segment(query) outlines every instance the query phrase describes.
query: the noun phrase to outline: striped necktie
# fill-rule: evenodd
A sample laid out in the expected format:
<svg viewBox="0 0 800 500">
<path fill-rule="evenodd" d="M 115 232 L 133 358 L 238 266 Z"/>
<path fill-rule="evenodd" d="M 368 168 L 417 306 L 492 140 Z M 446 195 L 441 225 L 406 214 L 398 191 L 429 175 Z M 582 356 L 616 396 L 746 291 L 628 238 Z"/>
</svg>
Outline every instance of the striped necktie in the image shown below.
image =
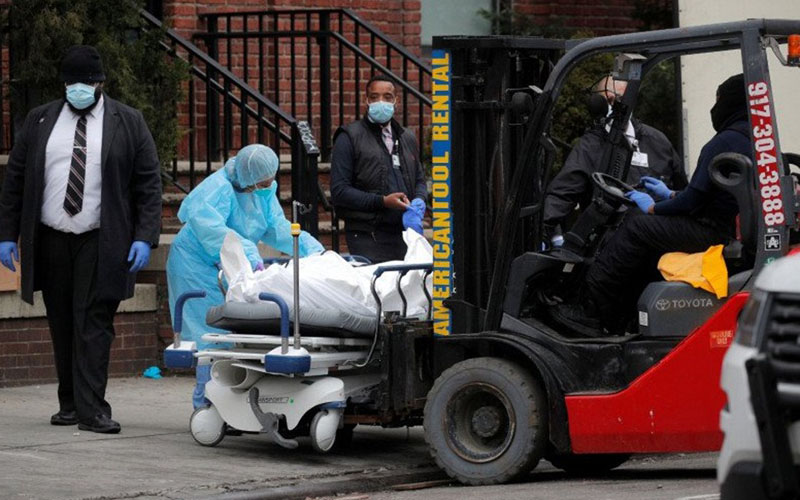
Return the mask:
<svg viewBox="0 0 800 500">
<path fill-rule="evenodd" d="M 76 127 L 71 162 L 70 170 L 64 203 L 64 210 L 71 216 L 78 214 L 82 209 L 84 183 L 86 159 L 87 155 L 86 148 L 86 116 L 82 115 L 79 119 Z"/>
<path fill-rule="evenodd" d="M 391 129 L 389 126 L 382 128 L 382 137 L 385 145 L 389 153 L 392 153 L 393 149 L 393 144 L 392 133 Z"/>
</svg>

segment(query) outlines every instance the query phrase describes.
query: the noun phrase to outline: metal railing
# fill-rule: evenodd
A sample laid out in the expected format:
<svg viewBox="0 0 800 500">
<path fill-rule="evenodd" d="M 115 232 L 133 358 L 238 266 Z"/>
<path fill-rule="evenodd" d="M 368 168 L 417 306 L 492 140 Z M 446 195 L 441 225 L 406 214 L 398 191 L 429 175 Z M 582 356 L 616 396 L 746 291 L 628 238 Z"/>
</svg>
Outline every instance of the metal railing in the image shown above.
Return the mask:
<svg viewBox="0 0 800 500">
<path fill-rule="evenodd" d="M 304 116 L 320 138 L 322 158 L 328 160 L 332 146 L 333 119 L 338 118 L 338 126 L 361 117 L 364 111 L 363 86 L 372 74 L 380 72 L 393 76 L 399 87 L 399 100 L 402 104 L 401 114 L 397 117 L 404 125 L 414 127 L 421 151 L 424 151 L 426 109 L 431 107 L 430 92 L 431 70 L 423 61 L 348 9 L 297 9 L 207 13 L 200 16 L 206 23 L 206 32 L 194 34 L 194 39 L 203 42 L 210 56 L 222 62 L 226 68 L 254 86 L 294 116 Z"/>
<path fill-rule="evenodd" d="M 316 207 L 300 218 L 301 226 L 314 236 L 318 236 L 318 217 L 316 208 L 320 202 L 317 171 L 319 151 L 309 126 L 297 120 L 203 51 L 171 29 L 166 29 L 162 45 L 170 56 L 180 58 L 189 64 L 190 79 L 187 85 L 188 99 L 184 106 L 176 102 L 176 113 L 182 115 L 181 123 L 185 126 L 186 136 L 181 147 L 186 149 L 181 156 L 188 158 L 188 171 L 179 170 L 179 161 L 174 160 L 171 171 L 163 173 L 168 180 L 185 194 L 195 187 L 198 174 L 209 175 L 213 172 L 212 163 L 217 159 L 227 160 L 230 152 L 254 142 L 270 145 L 279 156 L 284 151 L 291 153 L 292 181 L 292 198 L 304 204 Z M 141 15 L 151 27 L 161 29 L 161 22 L 143 9 Z M 188 184 L 181 182 L 182 174 L 188 174 Z M 206 164 L 202 171 L 195 168 L 197 163 Z"/>
</svg>

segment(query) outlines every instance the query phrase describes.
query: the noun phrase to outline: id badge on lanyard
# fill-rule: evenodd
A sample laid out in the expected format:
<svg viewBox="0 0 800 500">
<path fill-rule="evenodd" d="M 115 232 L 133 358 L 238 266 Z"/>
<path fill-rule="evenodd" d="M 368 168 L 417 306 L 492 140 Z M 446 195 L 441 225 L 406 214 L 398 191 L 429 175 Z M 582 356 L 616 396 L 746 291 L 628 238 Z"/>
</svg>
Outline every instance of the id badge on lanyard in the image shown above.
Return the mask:
<svg viewBox="0 0 800 500">
<path fill-rule="evenodd" d="M 400 163 L 400 158 L 399 154 L 398 141 L 395 141 L 394 147 L 392 153 L 392 164 L 394 169 L 400 169 L 401 164 Z"/>
<path fill-rule="evenodd" d="M 643 153 L 637 150 L 633 152 L 631 163 L 632 165 L 643 168 L 649 168 L 648 155 L 647 153 Z"/>
</svg>

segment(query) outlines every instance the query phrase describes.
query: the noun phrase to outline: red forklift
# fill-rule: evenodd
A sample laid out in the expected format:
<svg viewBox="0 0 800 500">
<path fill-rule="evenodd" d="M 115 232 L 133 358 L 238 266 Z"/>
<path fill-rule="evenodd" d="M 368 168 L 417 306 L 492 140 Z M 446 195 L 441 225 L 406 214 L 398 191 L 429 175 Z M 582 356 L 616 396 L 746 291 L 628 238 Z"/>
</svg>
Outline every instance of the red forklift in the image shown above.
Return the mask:
<svg viewBox="0 0 800 500">
<path fill-rule="evenodd" d="M 310 323 L 296 298 L 294 317 L 280 297 L 264 293 L 261 298 L 279 305 L 268 310 L 260 304 L 230 303 L 211 309 L 206 321 L 234 333 L 208 335 L 208 340 L 233 342 L 242 348 L 196 352 L 180 343 L 181 306 L 176 305 L 175 344 L 164 352 L 167 366 L 191 367 L 199 356 L 214 361 L 206 395 L 213 404 L 195 411 L 191 425 L 194 438 L 204 446 L 217 446 L 229 426 L 240 431 L 262 433 L 289 450 L 298 446 L 295 437 L 311 436 L 312 447 L 323 453 L 350 439 L 355 425 L 405 426 L 422 424 L 434 460 L 452 477 L 466 484 L 498 484 L 527 475 L 542 458 L 569 472 L 596 473 L 617 467 L 635 453 L 718 451 L 723 439 L 718 422 L 726 398 L 720 388 L 720 366 L 755 277 L 764 266 L 786 253 L 798 224 L 800 201 L 789 164 L 800 165 L 800 157 L 781 151 L 767 57 L 789 66 L 800 63 L 800 46 L 793 37 L 788 61 L 780 46 L 800 31 L 800 21 L 752 20 L 573 41 L 504 37 L 435 37 L 432 80 L 432 264 L 378 267 L 372 279 L 378 314 L 363 332 Z M 729 273 L 729 296 L 722 300 L 682 282 L 650 282 L 638 300 L 638 324 L 622 336 L 591 338 L 572 334 L 549 318 L 553 302 L 571 300 L 605 235 L 619 224 L 629 206 L 624 194 L 634 188 L 623 183 L 633 155 L 626 141 L 619 139 L 635 107 L 642 79 L 657 65 L 675 57 L 739 50 L 750 104 L 752 158 L 727 152 L 716 158 L 710 171 L 714 182 L 737 198 L 741 238 L 729 242 L 724 253 Z M 603 53 L 615 54 L 615 78 L 627 81 L 627 91 L 613 106 L 607 171 L 594 174 L 595 196 L 570 229 L 561 248 L 542 250 L 542 207 L 558 143 L 551 133 L 556 103 L 568 77 L 581 61 Z M 427 316 L 407 315 L 402 277 L 421 268 L 433 283 Z M 376 279 L 394 271 L 404 311 L 383 311 L 374 288 Z M 289 321 L 300 318 L 294 329 L 294 347 L 289 348 Z M 188 292 L 179 303 L 199 293 Z"/>
<path fill-rule="evenodd" d="M 721 447 L 720 414 L 726 399 L 720 387 L 721 363 L 756 275 L 766 264 L 787 253 L 798 222 L 800 199 L 790 165 L 800 166 L 800 156 L 782 152 L 767 59 L 788 66 L 800 65 L 797 38 L 792 36 L 788 58 L 784 54 L 789 36 L 800 33 L 800 20 L 749 20 L 738 22 L 611 36 L 579 41 L 505 37 L 435 37 L 433 61 L 433 282 L 432 355 L 426 365 L 435 381 L 425 397 L 424 426 L 432 457 L 450 476 L 466 484 L 492 484 L 516 479 L 530 472 L 543 457 L 568 472 L 595 473 L 617 468 L 633 454 L 714 451 Z M 595 196 L 566 235 L 564 247 L 542 251 L 542 205 L 558 146 L 550 134 L 555 106 L 569 73 L 584 60 L 602 53 L 615 54 L 615 78 L 627 81 L 627 92 L 614 104 L 611 142 L 634 111 L 642 79 L 658 64 L 677 57 L 739 50 L 750 106 L 752 158 L 728 152 L 716 158 L 710 171 L 714 183 L 737 198 L 741 238 L 728 242 L 723 253 L 729 272 L 729 295 L 722 299 L 684 283 L 660 281 L 650 283 L 638 300 L 638 324 L 623 336 L 588 338 L 570 334 L 549 319 L 548 308 L 575 293 L 604 236 L 619 223 L 629 203 L 623 194 L 634 188 L 623 183 L 633 153 L 623 145 L 614 146 L 607 171 L 594 174 Z M 417 384 L 425 385 L 425 370 L 418 370 Z"/>
</svg>

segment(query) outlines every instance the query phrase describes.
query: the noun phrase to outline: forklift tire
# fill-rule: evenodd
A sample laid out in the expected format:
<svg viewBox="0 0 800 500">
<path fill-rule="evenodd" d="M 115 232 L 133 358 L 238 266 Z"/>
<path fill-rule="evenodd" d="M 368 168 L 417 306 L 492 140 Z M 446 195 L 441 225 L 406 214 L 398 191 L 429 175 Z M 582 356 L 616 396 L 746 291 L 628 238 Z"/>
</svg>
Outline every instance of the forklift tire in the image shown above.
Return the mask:
<svg viewBox="0 0 800 500">
<path fill-rule="evenodd" d="M 529 473 L 539 462 L 546 450 L 548 439 L 548 418 L 546 397 L 539 381 L 526 370 L 513 362 L 501 358 L 483 357 L 459 362 L 443 372 L 435 382 L 427 397 L 424 413 L 424 434 L 432 456 L 438 465 L 451 477 L 464 484 L 481 485 L 504 483 Z"/>
<path fill-rule="evenodd" d="M 344 450 L 350 448 L 352 444 L 353 439 L 354 431 L 356 424 L 345 424 L 342 428 L 338 429 L 336 435 L 336 439 L 334 449 L 339 450 Z"/>
<path fill-rule="evenodd" d="M 556 455 L 545 458 L 554 466 L 565 471 L 568 475 L 579 476 L 590 476 L 604 474 L 618 467 L 628 461 L 631 455 L 627 454 L 569 454 L 567 455 Z"/>
</svg>

